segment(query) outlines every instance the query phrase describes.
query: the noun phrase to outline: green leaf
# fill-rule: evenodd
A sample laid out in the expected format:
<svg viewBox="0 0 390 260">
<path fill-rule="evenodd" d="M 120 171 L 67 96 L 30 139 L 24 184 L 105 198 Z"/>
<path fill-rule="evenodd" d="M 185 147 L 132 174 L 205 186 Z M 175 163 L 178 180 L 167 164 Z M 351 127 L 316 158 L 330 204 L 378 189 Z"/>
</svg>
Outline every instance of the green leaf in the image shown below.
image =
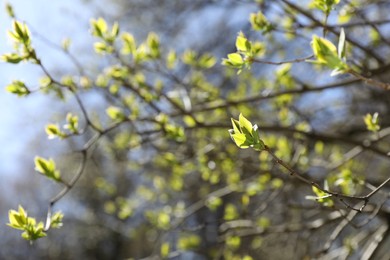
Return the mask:
<svg viewBox="0 0 390 260">
<path fill-rule="evenodd" d="M 229 132 L 232 139 L 236 145 L 243 149 L 251 147 L 257 151 L 264 150 L 265 146 L 264 142 L 260 138 L 258 133 L 258 129 L 257 125 L 254 125 L 240 113 L 239 120 L 234 120 L 236 119 L 231 118 L 233 129 L 230 129 Z"/>
<path fill-rule="evenodd" d="M 178 142 L 182 142 L 186 140 L 185 132 L 183 127 L 174 125 L 172 124 L 165 124 L 164 127 L 167 137 L 173 139 Z"/>
<path fill-rule="evenodd" d="M 92 31 L 92 35 L 93 35 L 100 38 L 104 38 L 107 32 L 107 25 L 106 21 L 102 18 L 98 18 L 97 20 L 92 19 L 91 21 Z"/>
<path fill-rule="evenodd" d="M 61 47 L 66 51 L 68 51 L 71 44 L 71 40 L 68 38 L 66 38 L 62 40 Z"/>
<path fill-rule="evenodd" d="M 112 53 L 113 51 L 113 47 L 106 44 L 106 43 L 101 42 L 97 42 L 95 43 L 94 44 L 94 49 L 97 54 L 101 54 Z"/>
<path fill-rule="evenodd" d="M 168 124 L 169 119 L 168 115 L 164 114 L 165 113 L 162 113 L 158 114 L 155 118 L 156 122 L 157 122 L 162 125 L 166 124 L 167 122 Z"/>
<path fill-rule="evenodd" d="M 156 33 L 150 32 L 152 33 L 149 33 L 147 38 L 146 43 L 149 48 L 149 56 L 152 58 L 159 58 L 160 56 L 160 43 L 159 38 Z"/>
<path fill-rule="evenodd" d="M 326 62 L 326 58 L 329 56 L 335 56 L 337 53 L 337 48 L 328 40 L 324 38 L 319 37 L 315 35 L 313 36 L 312 45 L 313 51 L 318 60 Z"/>
<path fill-rule="evenodd" d="M 265 54 L 266 50 L 265 44 L 262 42 L 256 42 L 252 43 L 252 50 L 250 55 L 249 56 L 250 59 L 248 60 L 251 60 L 251 57 L 261 57 Z"/>
<path fill-rule="evenodd" d="M 21 22 L 14 20 L 13 23 L 13 31 L 9 31 L 8 33 L 11 38 L 15 41 L 21 43 L 22 43 L 26 46 L 28 46 L 30 43 L 30 34 L 29 30 L 27 26 Z"/>
<path fill-rule="evenodd" d="M 199 236 L 195 235 L 186 235 L 181 237 L 180 237 L 177 243 L 177 247 L 181 250 L 187 250 L 196 249 L 201 243 L 201 239 Z"/>
<path fill-rule="evenodd" d="M 264 49 L 264 45 L 260 44 L 254 44 L 257 46 L 254 48 L 252 48 L 252 43 L 246 38 L 242 32 L 240 32 L 236 39 L 236 44 L 237 52 L 228 54 L 228 59 L 223 59 L 222 64 L 232 67 L 236 69 L 239 69 L 237 73 L 238 74 L 240 73 L 244 66 L 249 69 L 254 60 L 254 56 L 259 56 L 263 54 Z"/>
<path fill-rule="evenodd" d="M 315 144 L 314 150 L 316 154 L 321 155 L 323 154 L 324 150 L 324 143 L 321 141 L 317 141 Z"/>
<path fill-rule="evenodd" d="M 254 142 L 252 146 L 256 151 L 260 151 L 265 149 L 265 145 L 261 139 L 260 139 L 258 131 L 258 127 L 257 125 L 253 125 L 252 129 L 252 133 L 251 134 Z"/>
<path fill-rule="evenodd" d="M 209 53 L 204 53 L 203 55 L 199 57 L 198 62 L 198 67 L 207 69 L 212 67 L 214 66 L 216 62 L 216 58 L 212 55 Z"/>
<path fill-rule="evenodd" d="M 28 89 L 24 83 L 24 82 L 17 80 L 16 80 L 12 82 L 12 84 L 6 86 L 6 91 L 16 95 L 20 97 L 26 96 L 31 93 L 29 89 Z"/>
<path fill-rule="evenodd" d="M 23 25 L 19 22 L 15 20 L 13 22 L 13 29 L 20 38 L 21 39 L 25 38 L 24 37 Z"/>
<path fill-rule="evenodd" d="M 345 58 L 346 48 L 346 43 L 345 39 L 346 41 L 345 33 L 343 28 L 341 28 L 340 36 L 339 37 L 338 50 L 338 54 L 339 58 L 343 59 Z"/>
<path fill-rule="evenodd" d="M 121 121 L 125 119 L 126 117 L 124 113 L 121 108 L 115 107 L 116 106 L 111 106 L 107 108 L 106 112 L 109 117 L 114 120 L 119 120 Z"/>
<path fill-rule="evenodd" d="M 226 239 L 226 243 L 227 247 L 231 249 L 232 250 L 234 250 L 240 247 L 241 242 L 241 238 L 238 236 L 228 236 Z"/>
<path fill-rule="evenodd" d="M 19 211 L 11 210 L 8 212 L 9 222 L 7 225 L 13 228 L 23 230 L 27 222 L 27 214 L 23 208 L 23 207 L 19 205 L 18 210 Z"/>
<path fill-rule="evenodd" d="M 241 129 L 239 121 L 232 118 L 231 119 L 231 120 L 233 128 L 234 133 L 241 133 Z"/>
<path fill-rule="evenodd" d="M 196 52 L 190 49 L 187 50 L 182 54 L 182 58 L 181 58 L 184 64 L 191 65 L 195 65 L 196 63 L 196 59 L 197 55 Z"/>
<path fill-rule="evenodd" d="M 111 36 L 112 38 L 116 38 L 119 34 L 120 28 L 118 22 L 115 22 L 112 27 L 111 32 Z"/>
<path fill-rule="evenodd" d="M 65 135 L 60 129 L 58 125 L 54 124 L 48 124 L 45 129 L 46 132 L 48 136 L 48 139 L 53 139 L 58 137 L 59 138 L 64 138 L 65 136 Z"/>
<path fill-rule="evenodd" d="M 62 224 L 63 214 L 60 212 L 56 212 L 51 218 L 51 222 L 50 227 L 53 228 L 58 228 L 62 227 L 63 223 Z"/>
<path fill-rule="evenodd" d="M 166 58 L 166 65 L 168 69 L 172 69 L 176 66 L 175 65 L 177 58 L 176 52 L 174 50 L 170 50 Z"/>
<path fill-rule="evenodd" d="M 160 254 L 162 258 L 167 258 L 169 255 L 170 250 L 170 246 L 169 242 L 166 242 L 162 243 L 162 244 L 160 248 Z"/>
<path fill-rule="evenodd" d="M 237 219 L 239 215 L 237 209 L 235 205 L 231 203 L 228 203 L 225 208 L 224 213 L 224 220 L 230 221 L 231 220 Z"/>
<path fill-rule="evenodd" d="M 6 5 L 6 11 L 9 17 L 14 18 L 15 18 L 15 16 L 12 5 L 7 2 Z"/>
<path fill-rule="evenodd" d="M 253 30 L 263 31 L 263 35 L 264 34 L 269 32 L 274 28 L 261 11 L 258 11 L 260 12 L 250 14 L 250 16 L 249 20 L 251 24 Z"/>
<path fill-rule="evenodd" d="M 312 8 L 316 8 L 322 11 L 328 16 L 332 9 L 333 10 L 335 6 L 336 5 L 341 1 L 339 0 L 312 0 L 312 1 L 310 4 L 310 5 Z"/>
<path fill-rule="evenodd" d="M 25 59 L 25 57 L 23 57 L 16 53 L 7 53 L 9 54 L 5 54 L 0 57 L 1 59 L 2 60 L 9 63 L 16 64 L 17 64 Z"/>
<path fill-rule="evenodd" d="M 133 54 L 136 50 L 136 42 L 133 35 L 127 32 L 126 32 L 121 35 L 121 37 L 123 42 L 123 46 L 121 51 L 124 55 Z"/>
<path fill-rule="evenodd" d="M 380 130 L 379 120 L 379 116 L 378 112 L 377 112 L 372 115 L 370 114 L 366 114 L 364 117 L 364 122 L 367 128 L 367 130 L 374 132 L 376 132 Z"/>
<path fill-rule="evenodd" d="M 184 123 L 188 126 L 191 127 L 192 127 L 196 126 L 196 122 L 192 116 L 186 115 L 183 118 Z"/>
<path fill-rule="evenodd" d="M 212 196 L 211 196 L 206 200 L 205 204 L 210 210 L 214 211 L 219 207 L 222 205 L 223 201 L 220 197 Z"/>
<path fill-rule="evenodd" d="M 264 229 L 268 228 L 271 224 L 271 222 L 269 218 L 264 217 L 260 217 L 256 222 L 256 223 L 259 227 Z"/>
<path fill-rule="evenodd" d="M 140 63 L 144 62 L 148 60 L 149 51 L 148 47 L 144 44 L 140 44 L 136 50 L 133 55 L 134 55 L 134 59 L 136 63 Z"/>
<path fill-rule="evenodd" d="M 18 211 L 12 210 L 9 211 L 9 222 L 7 225 L 13 228 L 24 231 L 21 235 L 24 239 L 32 241 L 42 237 L 46 236 L 46 233 L 44 231 L 44 227 L 43 222 L 39 222 L 38 225 L 34 218 L 28 217 L 27 213 L 23 208 L 23 207 L 19 205 L 19 207 Z"/>
<path fill-rule="evenodd" d="M 170 215 L 164 212 L 160 212 L 157 217 L 157 226 L 162 229 L 165 230 L 169 229 L 171 220 Z"/>
<path fill-rule="evenodd" d="M 72 133 L 77 134 L 78 132 L 78 116 L 71 114 L 73 113 L 68 113 L 66 117 L 67 124 L 64 125 L 64 128 L 69 130 Z"/>
<path fill-rule="evenodd" d="M 234 67 L 235 66 L 240 66 L 244 64 L 244 62 L 240 54 L 236 53 L 232 53 L 228 54 L 228 59 Z"/>
<path fill-rule="evenodd" d="M 249 148 L 252 143 L 249 139 L 248 141 L 248 136 L 244 134 L 238 133 L 236 134 L 231 134 L 231 137 L 236 144 L 238 146 L 243 149 Z"/>
<path fill-rule="evenodd" d="M 315 197 L 313 196 L 306 196 L 306 199 L 313 200 L 315 200 L 320 203 L 327 207 L 330 207 L 334 205 L 334 203 L 332 199 L 332 195 L 325 192 L 314 186 L 312 186 L 312 188 L 313 192 L 317 195 Z M 325 190 L 329 190 L 329 186 L 327 181 L 325 181 L 324 184 L 324 188 Z"/>
<path fill-rule="evenodd" d="M 34 161 L 35 163 L 35 170 L 45 176 L 55 181 L 61 181 L 60 172 L 60 171 L 56 169 L 56 167 L 55 163 L 53 159 L 50 159 L 48 160 L 38 156 L 36 156 Z"/>
<path fill-rule="evenodd" d="M 278 178 L 276 178 L 272 180 L 271 184 L 272 188 L 277 189 L 278 189 L 282 187 L 283 187 L 283 180 Z"/>
<path fill-rule="evenodd" d="M 44 226 L 42 222 L 39 222 L 37 225 L 35 219 L 31 218 L 28 218 L 28 222 L 26 227 L 25 228 L 25 232 L 22 233 L 22 237 L 27 240 L 32 241 L 46 236 L 46 234 L 44 231 Z"/>
<path fill-rule="evenodd" d="M 314 35 L 313 37 L 312 44 L 312 48 L 315 56 L 317 60 L 314 62 L 325 65 L 334 70 L 333 75 L 340 73 L 342 73 L 348 70 L 348 65 L 339 57 L 337 49 L 329 40 Z"/>
<path fill-rule="evenodd" d="M 241 129 L 245 134 L 248 133 L 251 135 L 252 131 L 252 127 L 253 127 L 251 122 L 242 115 L 242 113 L 240 113 L 239 118 L 239 124 L 241 128 Z"/>
<path fill-rule="evenodd" d="M 251 50 L 251 44 L 247 39 L 242 32 L 240 32 L 236 39 L 236 46 L 237 50 L 242 52 L 245 53 L 250 52 Z"/>
</svg>

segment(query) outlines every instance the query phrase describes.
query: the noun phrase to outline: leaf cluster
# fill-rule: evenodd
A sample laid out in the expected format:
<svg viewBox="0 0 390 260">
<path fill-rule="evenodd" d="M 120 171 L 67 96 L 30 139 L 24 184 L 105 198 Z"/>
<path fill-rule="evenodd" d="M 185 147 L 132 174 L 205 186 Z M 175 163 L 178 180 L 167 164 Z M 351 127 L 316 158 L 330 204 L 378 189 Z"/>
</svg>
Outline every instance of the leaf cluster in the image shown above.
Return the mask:
<svg viewBox="0 0 390 260">
<path fill-rule="evenodd" d="M 33 241 L 46 236 L 46 232 L 45 231 L 43 222 L 37 222 L 35 218 L 29 217 L 27 213 L 22 206 L 19 205 L 18 211 L 10 210 L 8 214 L 9 219 L 9 223 L 7 225 L 15 229 L 21 230 L 24 232 L 21 234 L 22 238 L 23 238 L 32 242 Z M 62 226 L 63 213 L 57 212 L 51 217 L 51 226 L 54 228 L 58 228 Z"/>
<path fill-rule="evenodd" d="M 265 146 L 263 142 L 260 138 L 258 133 L 258 129 L 257 125 L 254 125 L 241 114 L 240 114 L 238 120 L 232 118 L 231 120 L 233 128 L 229 130 L 230 136 L 237 146 L 243 149 L 251 147 L 258 151 L 264 150 Z"/>
</svg>

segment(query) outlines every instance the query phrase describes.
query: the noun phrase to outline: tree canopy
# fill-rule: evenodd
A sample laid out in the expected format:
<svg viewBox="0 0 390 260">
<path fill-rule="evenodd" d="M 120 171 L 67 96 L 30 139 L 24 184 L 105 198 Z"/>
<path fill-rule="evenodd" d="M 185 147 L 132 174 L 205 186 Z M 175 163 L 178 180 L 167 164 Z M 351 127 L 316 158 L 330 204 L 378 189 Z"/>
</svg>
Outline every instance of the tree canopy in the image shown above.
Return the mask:
<svg viewBox="0 0 390 260">
<path fill-rule="evenodd" d="M 119 8 L 115 14 L 105 13 L 99 3 L 94 4 L 101 13 L 90 20 L 90 33 L 94 38 L 92 63 L 82 63 L 72 49 L 71 36 L 61 43 L 52 43 L 50 47 L 59 49 L 74 64 L 72 71 L 46 65 L 44 51 L 33 47 L 37 37 L 50 42 L 50 36 L 36 28 L 35 33 L 11 5 L 6 6 L 12 25 L 8 33 L 14 47 L 13 52 L 2 54 L 1 59 L 10 64 L 31 63 L 41 69 L 42 76 L 39 82 L 26 82 L 19 77 L 5 87 L 6 91 L 22 98 L 47 95 L 55 102 L 63 102 L 65 110 L 56 111 L 59 120 L 47 123 L 48 152 L 56 150 L 54 139 L 67 144 L 62 155 L 30 154 L 37 173 L 48 179 L 39 187 L 33 187 L 37 193 L 47 187 L 54 193 L 41 208 L 45 218 L 29 214 L 29 205 L 17 205 L 8 212 L 8 227 L 21 231 L 22 237 L 41 249 L 57 241 L 55 249 L 35 254 L 48 257 L 108 259 L 247 259 L 379 259 L 388 259 L 390 255 L 386 247 L 390 238 L 389 164 L 390 160 L 390 98 L 389 19 L 390 3 L 386 1 L 355 0 L 163 1 L 138 1 L 111 1 Z"/>
</svg>

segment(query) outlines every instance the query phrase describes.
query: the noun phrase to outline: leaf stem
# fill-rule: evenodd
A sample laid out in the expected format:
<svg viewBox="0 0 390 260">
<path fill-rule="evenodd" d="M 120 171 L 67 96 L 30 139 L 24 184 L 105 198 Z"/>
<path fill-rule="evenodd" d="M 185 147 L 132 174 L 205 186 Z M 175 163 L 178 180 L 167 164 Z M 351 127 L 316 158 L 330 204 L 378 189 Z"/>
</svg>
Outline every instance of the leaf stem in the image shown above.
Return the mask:
<svg viewBox="0 0 390 260">
<path fill-rule="evenodd" d="M 268 146 L 265 146 L 263 150 L 267 152 L 276 162 L 278 164 L 287 170 L 290 174 L 292 176 L 300 180 L 300 181 L 318 189 L 325 193 L 326 193 L 339 199 L 341 203 L 343 203 L 346 207 L 355 211 L 362 212 L 371 197 L 380 190 L 388 183 L 390 182 L 390 177 L 368 194 L 364 196 L 357 196 L 340 193 L 332 191 L 328 189 L 325 189 L 315 182 L 305 177 L 293 169 L 286 163 L 278 157 L 275 154 Z M 355 208 L 346 203 L 343 199 L 349 199 L 362 201 L 365 203 L 359 208 Z"/>
</svg>

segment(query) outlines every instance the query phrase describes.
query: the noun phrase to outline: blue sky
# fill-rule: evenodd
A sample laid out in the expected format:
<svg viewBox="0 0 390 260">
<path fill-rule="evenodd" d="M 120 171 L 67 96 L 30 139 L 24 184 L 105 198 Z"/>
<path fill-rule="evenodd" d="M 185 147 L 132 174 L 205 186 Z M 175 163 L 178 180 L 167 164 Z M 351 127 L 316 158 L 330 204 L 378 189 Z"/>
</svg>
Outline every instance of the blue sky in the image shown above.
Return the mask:
<svg viewBox="0 0 390 260">
<path fill-rule="evenodd" d="M 35 155 L 29 152 L 33 141 L 44 137 L 44 127 L 53 116 L 53 105 L 54 100 L 38 93 L 26 98 L 19 98 L 10 94 L 5 91 L 5 86 L 16 79 L 23 80 L 33 88 L 37 86 L 37 82 L 42 73 L 37 66 L 26 64 L 11 65 L 0 62 L 0 143 L 3 149 L 0 149 L 0 176 L 12 176 L 23 174 L 27 165 L 31 164 Z M 18 18 L 28 24 L 33 32 L 33 45 L 45 65 L 54 71 L 61 69 L 67 70 L 70 65 L 68 60 L 61 53 L 44 43 L 34 31 L 44 35 L 49 41 L 60 45 L 63 39 L 68 37 L 72 39 L 71 49 L 76 51 L 84 48 L 88 33 L 89 20 L 92 15 L 92 11 L 78 0 L 60 1 L 37 0 L 33 1 L 14 0 L 10 1 Z M 3 1 L 0 10 L 0 54 L 12 51 L 12 44 L 7 35 L 6 31 L 11 28 L 12 20 L 7 16 L 4 8 L 5 4 Z M 80 8 L 75 8 L 76 4 Z"/>
<path fill-rule="evenodd" d="M 39 201 L 50 196 L 45 193 L 51 191 L 50 187 L 32 195 L 30 185 L 36 186 L 44 179 L 35 172 L 33 162 L 36 155 L 47 157 L 53 157 L 64 145 L 59 141 L 48 140 L 44 129 L 46 124 L 56 122 L 56 116 L 64 116 L 73 106 L 61 102 L 51 96 L 47 96 L 40 93 L 36 93 L 25 98 L 19 98 L 5 91 L 5 86 L 17 79 L 24 81 L 30 88 L 37 88 L 39 78 L 44 75 L 38 66 L 24 63 L 13 65 L 0 62 L 0 146 L 0 177 L 4 181 L 0 181 L 0 189 L 1 193 L 0 202 L 2 209 L 9 207 L 16 208 L 18 204 L 22 204 L 30 210 L 37 208 Z M 26 22 L 32 32 L 32 43 L 42 61 L 52 74 L 68 72 L 75 68 L 63 54 L 43 41 L 36 33 L 43 34 L 51 42 L 59 46 L 65 37 L 72 39 L 71 52 L 76 54 L 82 61 L 84 57 L 90 58 L 90 52 L 85 52 L 86 47 L 92 52 L 92 38 L 89 34 L 89 21 L 94 11 L 91 7 L 83 4 L 81 0 L 56 1 L 44 0 L 27 1 L 23 0 L 10 0 L 18 19 Z M 0 1 L 0 55 L 12 51 L 12 43 L 7 36 L 7 30 L 12 28 L 12 21 L 5 12 L 5 3 Z M 0 215 L 0 223 L 6 223 L 7 219 L 6 210 Z M 0 228 L 0 233 L 8 232 L 9 228 L 2 224 Z M 28 205 L 24 204 L 29 201 Z"/>
</svg>

